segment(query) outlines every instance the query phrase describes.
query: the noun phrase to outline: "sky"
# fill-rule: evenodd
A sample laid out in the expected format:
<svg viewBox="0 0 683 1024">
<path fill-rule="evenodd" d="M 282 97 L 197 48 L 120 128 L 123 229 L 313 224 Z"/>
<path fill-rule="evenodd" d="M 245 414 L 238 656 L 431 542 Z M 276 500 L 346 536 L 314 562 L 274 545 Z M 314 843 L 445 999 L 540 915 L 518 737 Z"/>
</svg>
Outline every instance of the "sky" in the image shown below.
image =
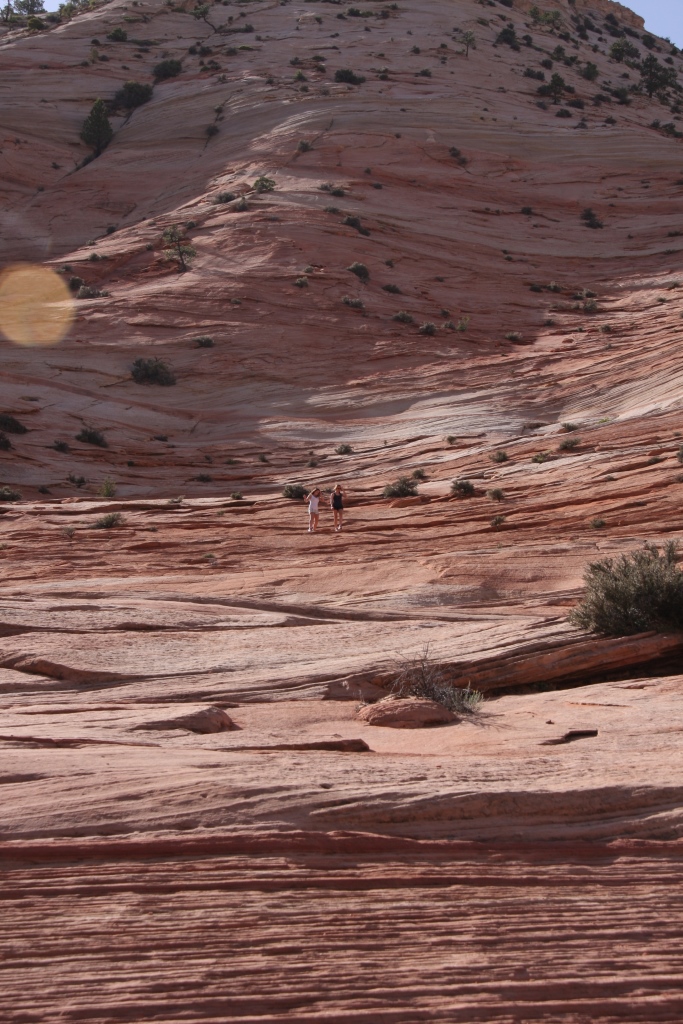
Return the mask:
<svg viewBox="0 0 683 1024">
<path fill-rule="evenodd" d="M 629 7 L 636 13 L 644 17 L 647 29 L 658 36 L 667 37 L 676 45 L 683 48 L 683 0 L 622 0 L 625 6 Z"/>
<path fill-rule="evenodd" d="M 667 37 L 678 46 L 683 48 L 683 0 L 622 0 L 625 6 L 629 7 L 645 19 L 647 29 L 659 36 Z M 61 0 L 45 0 L 45 8 L 49 11 L 56 11 Z"/>
</svg>

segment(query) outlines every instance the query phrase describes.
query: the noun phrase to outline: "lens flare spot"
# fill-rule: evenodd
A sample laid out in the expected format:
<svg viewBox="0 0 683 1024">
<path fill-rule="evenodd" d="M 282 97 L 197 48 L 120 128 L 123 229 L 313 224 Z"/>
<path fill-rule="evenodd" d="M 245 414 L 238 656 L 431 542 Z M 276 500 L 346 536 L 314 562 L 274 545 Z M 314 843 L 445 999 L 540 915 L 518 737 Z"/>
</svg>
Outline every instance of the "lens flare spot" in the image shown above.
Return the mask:
<svg viewBox="0 0 683 1024">
<path fill-rule="evenodd" d="M 40 266 L 26 264 L 7 267 L 0 275 L 0 331 L 13 343 L 24 346 L 47 346 L 56 344 L 64 338 L 72 323 L 74 314 L 72 297 L 66 284 L 53 270 Z"/>
</svg>

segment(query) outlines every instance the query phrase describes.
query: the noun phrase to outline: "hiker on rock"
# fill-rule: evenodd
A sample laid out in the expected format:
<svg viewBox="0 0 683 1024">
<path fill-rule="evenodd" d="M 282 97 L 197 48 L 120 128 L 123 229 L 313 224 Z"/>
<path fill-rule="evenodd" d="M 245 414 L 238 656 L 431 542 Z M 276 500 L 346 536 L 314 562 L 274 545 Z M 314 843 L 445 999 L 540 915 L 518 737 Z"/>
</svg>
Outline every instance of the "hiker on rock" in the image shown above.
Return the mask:
<svg viewBox="0 0 683 1024">
<path fill-rule="evenodd" d="M 309 521 L 309 525 L 308 532 L 314 533 L 319 523 L 319 504 L 321 496 L 321 492 L 319 488 L 315 487 L 303 500 L 308 501 Z"/>
<path fill-rule="evenodd" d="M 335 532 L 341 532 L 343 523 L 343 511 L 344 507 L 343 503 L 344 495 L 341 485 L 337 483 L 330 495 L 330 504 L 334 517 L 334 526 Z"/>
</svg>

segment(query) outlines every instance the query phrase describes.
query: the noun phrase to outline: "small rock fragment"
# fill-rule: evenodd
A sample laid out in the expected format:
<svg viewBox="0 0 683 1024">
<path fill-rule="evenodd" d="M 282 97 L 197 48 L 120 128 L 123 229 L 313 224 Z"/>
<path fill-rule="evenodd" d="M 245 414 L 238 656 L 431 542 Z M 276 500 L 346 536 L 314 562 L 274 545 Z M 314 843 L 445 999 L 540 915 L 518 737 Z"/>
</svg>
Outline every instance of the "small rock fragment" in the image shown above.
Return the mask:
<svg viewBox="0 0 683 1024">
<path fill-rule="evenodd" d="M 169 730 L 184 729 L 195 733 L 206 734 L 237 729 L 238 728 L 226 712 L 214 705 L 177 718 L 145 723 L 137 727 L 138 729 L 157 730 L 165 729 Z"/>
</svg>

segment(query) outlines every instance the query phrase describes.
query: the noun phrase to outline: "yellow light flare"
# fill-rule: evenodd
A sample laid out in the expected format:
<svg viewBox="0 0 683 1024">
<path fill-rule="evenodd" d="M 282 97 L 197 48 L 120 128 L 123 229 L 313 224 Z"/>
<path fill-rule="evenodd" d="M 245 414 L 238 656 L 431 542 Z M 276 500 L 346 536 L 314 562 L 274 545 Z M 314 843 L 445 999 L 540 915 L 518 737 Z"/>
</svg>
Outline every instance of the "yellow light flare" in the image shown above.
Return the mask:
<svg viewBox="0 0 683 1024">
<path fill-rule="evenodd" d="M 26 347 L 55 345 L 65 337 L 73 321 L 73 300 L 66 284 L 53 270 L 41 266 L 22 264 L 8 267 L 0 273 L 0 331 L 13 343 Z"/>
</svg>

